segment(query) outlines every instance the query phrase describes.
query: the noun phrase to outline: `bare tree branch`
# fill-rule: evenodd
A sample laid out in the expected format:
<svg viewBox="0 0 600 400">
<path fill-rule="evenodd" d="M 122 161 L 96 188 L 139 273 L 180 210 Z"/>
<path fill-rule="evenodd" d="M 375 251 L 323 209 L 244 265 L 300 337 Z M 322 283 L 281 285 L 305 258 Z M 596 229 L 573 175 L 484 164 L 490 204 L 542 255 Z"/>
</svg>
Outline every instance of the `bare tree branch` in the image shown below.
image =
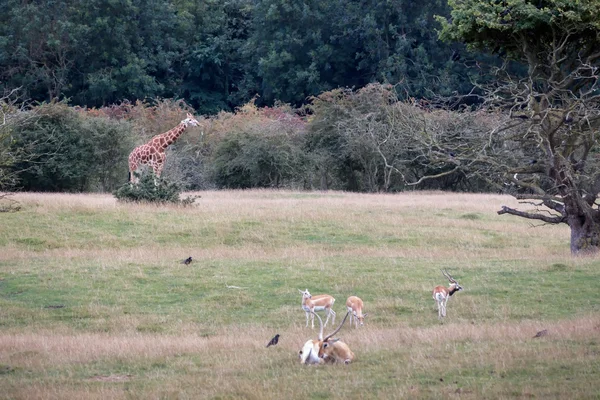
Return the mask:
<svg viewBox="0 0 600 400">
<path fill-rule="evenodd" d="M 529 219 L 541 220 L 542 221 L 553 224 L 557 224 L 565 221 L 565 216 L 557 216 L 551 217 L 537 213 L 531 213 L 517 210 L 506 206 L 502 206 L 501 210 L 497 212 L 498 215 L 509 214 Z"/>
</svg>

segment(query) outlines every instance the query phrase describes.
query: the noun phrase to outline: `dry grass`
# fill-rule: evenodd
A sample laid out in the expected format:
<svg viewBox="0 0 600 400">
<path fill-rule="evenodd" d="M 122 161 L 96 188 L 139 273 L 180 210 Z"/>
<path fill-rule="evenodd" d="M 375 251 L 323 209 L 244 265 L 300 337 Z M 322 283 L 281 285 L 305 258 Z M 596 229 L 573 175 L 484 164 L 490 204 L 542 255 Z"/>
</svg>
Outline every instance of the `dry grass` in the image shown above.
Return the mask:
<svg viewBox="0 0 600 400">
<path fill-rule="evenodd" d="M 325 381 L 335 378 L 346 381 L 351 390 L 341 387 L 341 392 L 323 391 L 333 398 L 351 397 L 360 398 L 372 396 L 364 392 L 372 383 L 372 370 L 382 363 L 389 363 L 382 372 L 398 378 L 394 384 L 385 386 L 378 396 L 402 398 L 409 394 L 419 397 L 428 397 L 435 393 L 460 394 L 469 398 L 494 397 L 514 397 L 502 388 L 506 384 L 511 385 L 510 376 L 514 370 L 529 368 L 533 359 L 535 367 L 544 370 L 546 365 L 564 365 L 563 360 L 576 360 L 581 364 L 597 364 L 597 351 L 572 346 L 572 342 L 598 340 L 600 318 L 593 316 L 552 324 L 549 335 L 540 340 L 531 338 L 538 328 L 548 324 L 541 322 L 506 323 L 463 326 L 449 324 L 423 329 L 408 328 L 348 330 L 343 337 L 360 356 L 351 367 L 328 367 L 329 371 L 296 365 L 292 356 L 306 338 L 307 332 L 302 329 L 291 330 L 276 348 L 264 350 L 264 339 L 271 333 L 260 327 L 243 327 L 243 336 L 231 330 L 222 331 L 210 339 L 186 334 L 175 337 L 151 335 L 118 336 L 91 334 L 66 335 L 46 334 L 7 335 L 0 338 L 0 362 L 33 374 L 51 377 L 57 366 L 73 371 L 62 376 L 57 382 L 25 388 L 14 388 L 16 398 L 102 398 L 201 397 L 233 397 L 276 399 L 284 395 L 294 397 L 311 391 L 297 385 L 294 381 L 324 374 Z M 567 383 L 563 390 L 551 391 L 533 382 L 517 398 L 547 394 L 590 393 Z M 471 371 L 474 367 L 497 382 L 494 388 L 472 384 L 468 375 L 461 376 L 462 371 Z M 95 369 L 78 371 L 78 365 L 101 365 L 105 363 L 131 366 L 122 371 L 98 373 Z M 423 375 L 433 375 L 438 382 L 433 390 L 418 382 Z M 165 363 L 158 371 L 136 370 L 136 365 L 153 365 Z M 577 371 L 566 370 L 563 379 L 576 380 Z M 132 392 L 123 383 L 129 383 L 136 389 Z M 153 383 L 154 379 L 161 382 L 160 390 Z M 182 368 L 188 374 L 178 375 Z M 368 379 L 360 376 L 366 370 Z M 516 385 L 514 394 L 520 391 Z"/>
<path fill-rule="evenodd" d="M 515 200 L 506 196 L 434 193 L 377 194 L 309 193 L 261 190 L 200 192 L 196 207 L 185 208 L 119 204 L 110 195 L 17 194 L 24 211 L 5 215 L 0 233 L 0 398 L 31 399 L 105 399 L 236 398 L 259 399 L 304 398 L 593 398 L 600 390 L 596 377 L 600 371 L 600 306 L 596 300 L 599 257 L 572 258 L 568 252 L 568 229 L 562 226 L 534 227 L 525 220 L 495 214 L 501 205 L 517 206 Z M 335 306 L 340 322 L 346 295 L 360 294 L 369 313 L 364 329 L 343 328 L 340 334 L 359 358 L 349 367 L 301 367 L 295 357 L 303 342 L 317 333 L 307 328 L 296 288 L 330 292 L 338 299 Z M 466 288 L 448 303 L 448 319 L 439 322 L 430 291 L 435 284 L 444 283 L 438 268 L 449 268 Z M 283 335 L 275 348 L 264 347 L 276 331 Z M 191 254 L 195 260 L 189 267 L 179 262 Z M 532 338 L 541 329 L 548 329 L 548 336 Z"/>
</svg>

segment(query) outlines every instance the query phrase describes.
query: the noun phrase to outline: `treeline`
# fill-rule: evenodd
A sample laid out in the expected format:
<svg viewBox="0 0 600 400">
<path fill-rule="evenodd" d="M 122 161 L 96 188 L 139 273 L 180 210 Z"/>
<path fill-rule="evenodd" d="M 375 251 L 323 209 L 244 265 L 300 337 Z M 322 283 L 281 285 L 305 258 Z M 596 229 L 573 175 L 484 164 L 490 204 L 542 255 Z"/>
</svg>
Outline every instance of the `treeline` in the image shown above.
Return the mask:
<svg viewBox="0 0 600 400">
<path fill-rule="evenodd" d="M 272 107 L 257 107 L 252 100 L 234 112 L 223 112 L 202 119 L 199 127 L 189 128 L 168 150 L 164 178 L 190 190 L 220 188 L 277 188 L 387 192 L 399 191 L 407 188 L 482 191 L 491 189 L 484 182 L 467 178 L 464 169 L 451 173 L 453 154 L 444 147 L 458 137 L 486 138 L 487 128 L 497 122 L 497 114 L 424 109 L 420 103 L 399 101 L 392 85 L 371 84 L 359 90 L 335 89 L 312 98 L 309 106 L 298 109 L 280 103 Z M 126 183 L 128 170 L 127 159 L 132 148 L 178 124 L 190 109 L 183 101 L 159 100 L 152 103 L 137 102 L 92 109 L 68 106 L 65 102 L 50 102 L 24 110 L 14 109 L 3 128 L 4 138 L 1 148 L 8 154 L 20 154 L 13 163 L 0 168 L 12 181 L 4 180 L 5 185 L 34 191 L 110 191 Z M 410 186 L 425 175 L 433 177 L 415 186 Z"/>
<path fill-rule="evenodd" d="M 35 1 L 4 0 L 0 17 L 0 90 L 21 88 L 25 99 L 36 101 L 67 100 L 69 104 L 87 107 L 104 107 L 123 102 L 159 98 L 184 99 L 198 114 L 213 115 L 221 111 L 232 111 L 253 99 L 258 106 L 271 106 L 277 101 L 298 106 L 309 97 L 341 87 L 360 88 L 374 82 L 395 84 L 404 98 L 426 98 L 436 94 L 446 95 L 469 92 L 471 74 L 480 72 L 464 67 L 472 64 L 462 46 L 438 42 L 434 15 L 449 16 L 449 9 L 445 0 L 402 1 L 348 0 L 44 0 Z"/>
</svg>

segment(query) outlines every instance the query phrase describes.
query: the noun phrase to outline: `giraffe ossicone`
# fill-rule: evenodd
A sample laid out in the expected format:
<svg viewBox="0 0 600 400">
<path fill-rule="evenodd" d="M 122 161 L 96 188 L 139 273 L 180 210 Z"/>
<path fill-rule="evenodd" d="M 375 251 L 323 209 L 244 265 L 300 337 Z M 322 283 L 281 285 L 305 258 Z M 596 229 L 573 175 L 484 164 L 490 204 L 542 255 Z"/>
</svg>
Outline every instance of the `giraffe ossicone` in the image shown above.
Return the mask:
<svg viewBox="0 0 600 400">
<path fill-rule="evenodd" d="M 165 151 L 169 145 L 175 142 L 185 130 L 189 126 L 198 126 L 199 122 L 188 112 L 186 118 L 179 123 L 176 127 L 164 133 L 155 136 L 148 142 L 135 148 L 129 155 L 129 181 L 136 184 L 139 180 L 134 174 L 141 165 L 147 165 L 151 167 L 156 177 L 160 177 L 165 162 L 166 156 Z"/>
</svg>

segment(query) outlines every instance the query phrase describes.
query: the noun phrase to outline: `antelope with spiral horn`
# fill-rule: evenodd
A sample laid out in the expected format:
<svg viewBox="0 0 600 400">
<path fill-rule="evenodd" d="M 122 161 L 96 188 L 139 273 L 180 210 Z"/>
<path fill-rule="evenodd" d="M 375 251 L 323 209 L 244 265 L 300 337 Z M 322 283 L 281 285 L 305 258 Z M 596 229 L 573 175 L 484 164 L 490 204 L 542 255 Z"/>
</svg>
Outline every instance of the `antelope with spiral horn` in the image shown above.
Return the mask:
<svg viewBox="0 0 600 400">
<path fill-rule="evenodd" d="M 347 344 L 338 339 L 332 339 L 333 336 L 338 333 L 341 328 L 344 324 L 350 313 L 348 312 L 339 326 L 335 331 L 323 338 L 323 323 L 320 316 L 311 311 L 312 314 L 316 315 L 319 320 L 320 326 L 320 332 L 317 340 L 308 340 L 299 352 L 300 363 L 305 364 L 340 363 L 348 364 L 354 360 L 355 356 Z"/>
<path fill-rule="evenodd" d="M 437 304 L 438 310 L 438 318 L 446 317 L 446 306 L 449 298 L 458 291 L 463 290 L 463 287 L 446 271 L 442 270 L 443 275 L 448 279 L 450 283 L 450 287 L 440 286 L 436 286 L 433 290 L 433 297 Z"/>
</svg>

